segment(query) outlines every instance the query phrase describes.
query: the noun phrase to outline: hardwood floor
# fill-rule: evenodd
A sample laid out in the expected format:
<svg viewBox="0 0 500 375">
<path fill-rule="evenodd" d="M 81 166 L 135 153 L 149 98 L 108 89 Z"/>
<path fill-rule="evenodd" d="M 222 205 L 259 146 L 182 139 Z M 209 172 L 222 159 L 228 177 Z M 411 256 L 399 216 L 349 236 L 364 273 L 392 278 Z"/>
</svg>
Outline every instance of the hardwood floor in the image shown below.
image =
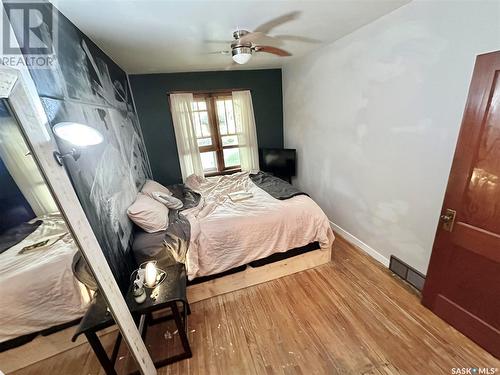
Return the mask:
<svg viewBox="0 0 500 375">
<path fill-rule="evenodd" d="M 385 268 L 341 239 L 337 239 L 334 245 L 332 262 L 325 265 L 252 287 L 192 304 L 192 313 L 189 320 L 189 334 L 194 358 L 158 370 L 159 374 L 374 374 L 452 374 L 452 368 L 486 367 L 500 368 L 500 362 L 422 306 L 417 292 L 403 284 Z M 84 345 L 15 372 L 16 375 L 41 374 L 104 374 L 88 345 Z M 149 330 L 147 345 L 157 355 L 163 355 L 179 347 L 178 334 L 166 325 Z M 120 374 L 134 369 L 124 347 L 116 367 Z M 114 333 L 105 338 L 111 343 Z"/>
</svg>

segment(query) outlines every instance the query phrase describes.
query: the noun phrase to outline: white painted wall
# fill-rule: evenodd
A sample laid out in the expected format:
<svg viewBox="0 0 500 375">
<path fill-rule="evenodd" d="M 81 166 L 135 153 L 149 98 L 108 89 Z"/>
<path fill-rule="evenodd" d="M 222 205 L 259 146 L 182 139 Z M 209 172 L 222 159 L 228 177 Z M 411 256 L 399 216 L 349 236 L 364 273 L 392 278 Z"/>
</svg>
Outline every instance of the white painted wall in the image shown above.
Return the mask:
<svg viewBox="0 0 500 375">
<path fill-rule="evenodd" d="M 291 62 L 285 66 L 283 74 L 285 146 L 297 149 L 299 159 L 297 185 L 311 194 L 333 222 L 379 253 L 378 259 L 384 262 L 393 254 L 422 272 L 426 272 L 476 55 L 500 49 L 500 2 L 472 1 L 414 1 L 308 56 Z"/>
</svg>

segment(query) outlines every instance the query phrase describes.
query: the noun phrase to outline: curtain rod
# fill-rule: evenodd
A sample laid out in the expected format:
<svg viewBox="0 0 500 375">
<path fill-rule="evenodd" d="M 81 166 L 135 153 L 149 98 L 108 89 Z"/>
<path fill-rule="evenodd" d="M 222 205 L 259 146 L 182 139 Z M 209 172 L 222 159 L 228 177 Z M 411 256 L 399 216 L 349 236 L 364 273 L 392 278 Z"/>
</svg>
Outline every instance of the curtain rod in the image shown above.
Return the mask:
<svg viewBox="0 0 500 375">
<path fill-rule="evenodd" d="M 251 92 L 254 91 L 248 88 L 226 88 L 224 89 L 203 90 L 184 90 L 168 91 L 166 95 L 177 94 L 185 93 L 200 94 L 225 93 L 235 91 L 245 91 L 247 90 Z"/>
</svg>

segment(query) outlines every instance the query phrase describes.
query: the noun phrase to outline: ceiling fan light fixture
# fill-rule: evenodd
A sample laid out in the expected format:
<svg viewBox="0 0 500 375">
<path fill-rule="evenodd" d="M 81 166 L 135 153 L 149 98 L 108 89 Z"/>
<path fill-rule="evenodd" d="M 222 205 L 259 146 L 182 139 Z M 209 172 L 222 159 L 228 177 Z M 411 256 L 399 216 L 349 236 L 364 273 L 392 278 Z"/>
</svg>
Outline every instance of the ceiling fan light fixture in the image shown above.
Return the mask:
<svg viewBox="0 0 500 375">
<path fill-rule="evenodd" d="M 252 49 L 249 47 L 236 47 L 232 49 L 232 60 L 238 64 L 244 64 L 248 63 L 252 56 Z"/>
</svg>

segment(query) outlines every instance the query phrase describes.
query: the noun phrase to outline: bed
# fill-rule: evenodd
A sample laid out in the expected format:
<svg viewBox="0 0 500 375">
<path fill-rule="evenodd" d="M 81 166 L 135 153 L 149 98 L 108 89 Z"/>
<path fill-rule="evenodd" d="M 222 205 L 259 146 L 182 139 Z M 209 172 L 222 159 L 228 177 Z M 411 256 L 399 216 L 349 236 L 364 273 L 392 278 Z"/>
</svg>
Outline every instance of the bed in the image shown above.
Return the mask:
<svg viewBox="0 0 500 375">
<path fill-rule="evenodd" d="M 175 196 L 188 203 L 177 217 L 170 217 L 170 225 L 166 232 L 147 234 L 141 233 L 137 236 L 133 246 L 134 252 L 139 262 L 164 256 L 164 250 L 160 251 L 157 245 L 161 240 L 163 248 L 168 250 L 176 260 L 185 263 L 189 280 L 194 280 L 213 275 L 218 275 L 261 259 L 265 259 L 276 253 L 283 253 L 315 243 L 319 244 L 320 251 L 330 252 L 334 237 L 329 221 L 321 209 L 310 197 L 283 181 L 265 174 L 265 181 L 278 188 L 273 191 L 266 189 L 266 184 L 253 178 L 247 171 L 230 175 L 204 178 L 193 176 L 189 177 L 184 185 L 169 187 Z M 229 196 L 236 192 L 250 193 L 251 197 L 240 201 L 233 201 Z M 186 194 L 183 189 L 197 193 L 200 199 L 194 204 L 186 199 Z M 183 245 L 183 236 L 187 241 L 187 245 Z M 187 224 L 189 229 L 183 229 Z"/>
<path fill-rule="evenodd" d="M 220 273 L 228 270 L 277 253 L 305 246 L 314 242 L 318 242 L 322 250 L 329 250 L 333 241 L 333 233 L 327 218 L 319 206 L 307 195 L 298 193 L 286 199 L 276 199 L 253 182 L 245 171 L 230 175 L 201 179 L 193 176 L 187 180 L 186 185 L 201 195 L 201 203 L 196 207 L 183 212 L 191 224 L 190 243 L 186 258 L 186 264 L 189 279 Z M 249 192 L 252 198 L 234 202 L 229 195 L 240 191 Z"/>
<path fill-rule="evenodd" d="M 4 251 L 0 255 L 0 310 L 0 343 L 76 320 L 84 314 L 91 295 L 84 286 L 75 279 L 72 269 L 73 258 L 78 249 L 66 225 L 64 220 L 60 214 L 50 214 L 34 219 L 33 222 L 41 219 L 41 224 L 30 234 L 21 241 Z M 48 241 L 45 245 L 26 251 L 21 251 L 25 248 L 41 241 Z"/>
</svg>

